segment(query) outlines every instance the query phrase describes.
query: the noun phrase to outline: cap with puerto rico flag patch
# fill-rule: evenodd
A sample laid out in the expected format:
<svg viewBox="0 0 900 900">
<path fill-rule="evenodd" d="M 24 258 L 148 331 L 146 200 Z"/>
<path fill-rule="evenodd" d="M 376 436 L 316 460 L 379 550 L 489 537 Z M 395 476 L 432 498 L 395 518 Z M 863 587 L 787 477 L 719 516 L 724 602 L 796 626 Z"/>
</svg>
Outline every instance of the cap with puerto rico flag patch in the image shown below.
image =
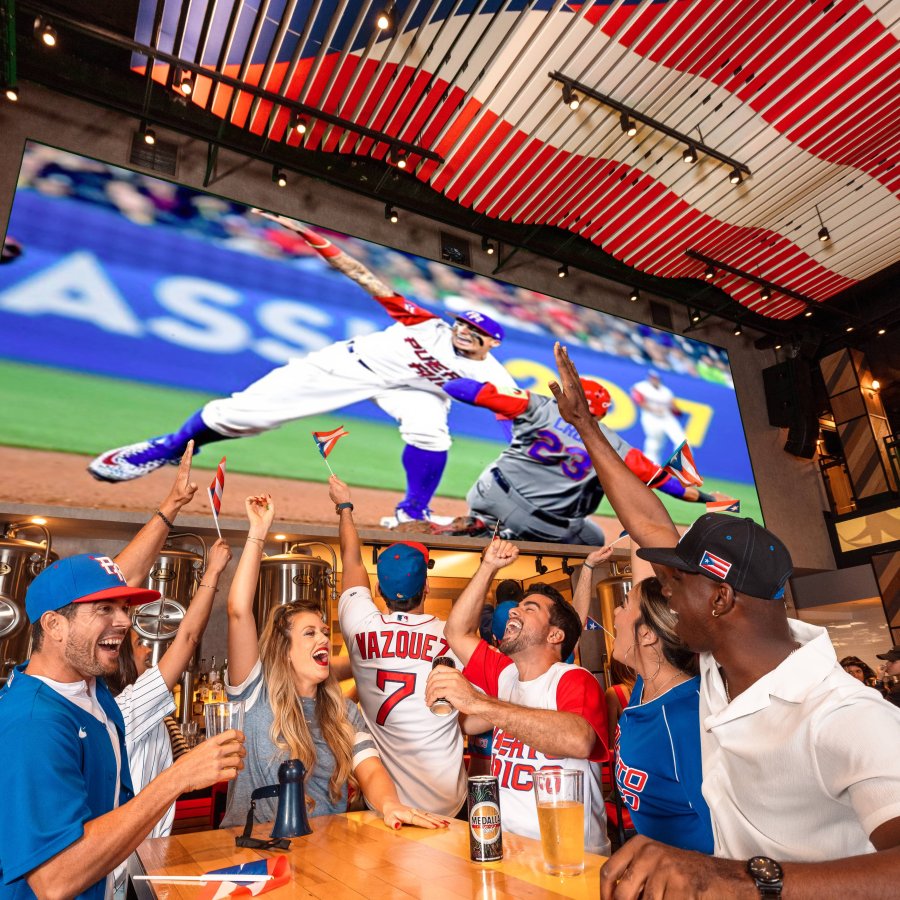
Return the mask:
<svg viewBox="0 0 900 900">
<path fill-rule="evenodd" d="M 730 584 L 736 592 L 763 599 L 782 599 L 784 592 L 784 586 L 792 571 L 792 561 L 789 551 L 775 535 L 749 518 L 739 518 L 719 513 L 708 513 L 696 520 L 675 546 L 666 548 L 642 548 L 637 551 L 639 557 L 647 561 Z"/>
</svg>

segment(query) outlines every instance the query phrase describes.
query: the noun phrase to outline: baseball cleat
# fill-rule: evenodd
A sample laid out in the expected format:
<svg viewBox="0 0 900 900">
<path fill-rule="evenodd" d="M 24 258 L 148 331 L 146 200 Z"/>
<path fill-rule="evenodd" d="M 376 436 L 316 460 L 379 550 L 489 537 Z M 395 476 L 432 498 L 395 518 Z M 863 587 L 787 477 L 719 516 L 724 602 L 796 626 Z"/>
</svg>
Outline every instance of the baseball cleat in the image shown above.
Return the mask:
<svg viewBox="0 0 900 900">
<path fill-rule="evenodd" d="M 176 464 L 180 461 L 181 454 L 173 452 L 165 438 L 151 438 L 151 439 L 110 450 L 94 459 L 88 466 L 89 473 L 97 480 L 114 483 L 132 480 L 143 476 L 169 463 Z"/>
<path fill-rule="evenodd" d="M 426 521 L 441 526 L 445 526 L 450 524 L 454 521 L 454 517 L 434 515 L 431 510 L 427 508 L 421 511 L 421 515 L 415 516 L 398 506 L 394 516 L 383 517 L 380 522 L 381 527 L 391 529 L 395 528 L 401 524 L 419 521 Z"/>
</svg>

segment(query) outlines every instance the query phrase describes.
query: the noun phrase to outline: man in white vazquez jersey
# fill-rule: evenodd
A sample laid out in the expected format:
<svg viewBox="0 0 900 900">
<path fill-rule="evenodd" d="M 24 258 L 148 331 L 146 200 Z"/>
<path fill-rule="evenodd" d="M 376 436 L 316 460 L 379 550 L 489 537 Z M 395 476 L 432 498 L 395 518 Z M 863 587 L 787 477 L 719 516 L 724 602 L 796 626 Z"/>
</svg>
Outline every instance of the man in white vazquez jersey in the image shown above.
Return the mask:
<svg viewBox="0 0 900 900">
<path fill-rule="evenodd" d="M 377 301 L 397 323 L 379 331 L 336 343 L 302 357 L 294 358 L 230 397 L 213 400 L 195 413 L 175 432 L 107 451 L 91 461 L 87 470 L 100 481 L 119 482 L 134 479 L 180 458 L 191 438 L 197 448 L 210 442 L 259 434 L 300 418 L 327 412 L 369 399 L 397 421 L 405 447 L 402 458 L 407 480 L 407 493 L 397 507 L 396 520 L 406 521 L 430 518 L 429 505 L 444 471 L 451 442 L 447 419 L 451 400 L 440 388 L 446 380 L 462 377 L 475 378 L 511 389 L 516 384 L 490 352 L 504 338 L 504 328 L 484 313 L 472 310 L 459 314 L 452 325 L 393 291 L 367 268 L 314 231 L 290 219 L 266 215 L 298 234 L 333 268 L 355 281 Z M 393 527 L 398 521 L 389 520 L 382 523 Z"/>
<path fill-rule="evenodd" d="M 519 557 L 514 544 L 496 539 L 489 543 L 478 571 L 453 606 L 444 630 L 451 647 L 465 664 L 463 672 L 442 667 L 432 670 L 426 690 L 426 704 L 443 696 L 461 713 L 494 726 L 490 773 L 498 777 L 503 829 L 534 838 L 540 837 L 532 780 L 533 772 L 548 769 L 578 769 L 584 773 L 584 832 L 587 851 L 609 854 L 600 766 L 608 757 L 605 703 L 598 682 L 586 669 L 561 662 L 573 651 L 581 633 L 581 621 L 572 606 L 550 585 L 533 584 L 517 606 L 511 610 L 499 651 L 479 637 L 479 621 L 486 594 L 496 573 Z"/>
<path fill-rule="evenodd" d="M 665 438 L 668 437 L 675 449 L 685 440 L 685 432 L 678 419 L 684 414 L 676 405 L 673 391 L 662 383 L 659 373 L 651 368 L 645 379 L 635 384 L 631 390 L 632 398 L 641 411 L 640 422 L 645 435 L 643 453 L 659 465 L 665 458 L 662 452 Z"/>
<path fill-rule="evenodd" d="M 353 519 L 349 487 L 333 475 L 328 485 L 340 519 L 339 531 L 342 567 L 342 592 L 339 603 L 339 621 L 359 695 L 359 702 L 382 759 L 395 784 L 402 803 L 438 814 L 454 816 L 466 801 L 466 776 L 463 760 L 463 741 L 456 712 L 446 716 L 434 715 L 425 702 L 425 684 L 435 658 L 445 656 L 457 661 L 444 636 L 444 621 L 423 612 L 427 586 L 428 549 L 417 543 L 394 543 L 380 552 L 377 563 L 378 588 L 389 609 L 383 614 L 372 601 L 369 577 L 362 561 L 359 538 Z"/>
</svg>

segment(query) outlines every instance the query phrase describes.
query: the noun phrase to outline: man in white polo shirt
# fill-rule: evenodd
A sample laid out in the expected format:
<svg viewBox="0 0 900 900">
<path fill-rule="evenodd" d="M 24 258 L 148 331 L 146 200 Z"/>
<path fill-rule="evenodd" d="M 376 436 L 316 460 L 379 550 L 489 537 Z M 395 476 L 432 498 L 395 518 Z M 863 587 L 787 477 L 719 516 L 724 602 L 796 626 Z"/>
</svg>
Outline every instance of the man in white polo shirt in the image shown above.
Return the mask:
<svg viewBox="0 0 900 900">
<path fill-rule="evenodd" d="M 788 619 L 782 597 L 791 570 L 790 554 L 776 536 L 750 520 L 707 513 L 681 538 L 660 501 L 622 463 L 591 417 L 575 369 L 563 348 L 556 347 L 561 384 L 550 383 L 564 418 L 578 429 L 613 507 L 629 534 L 642 546 L 639 555 L 654 564 L 678 621 L 675 630 L 688 647 L 701 653 L 700 727 L 705 797 L 712 816 L 716 859 L 680 850 L 639 837 L 628 842 L 603 869 L 600 895 L 618 900 L 642 897 L 778 897 L 801 898 L 894 897 L 900 880 L 900 761 L 884 749 L 900 746 L 900 712 L 840 668 L 826 630 Z"/>
</svg>

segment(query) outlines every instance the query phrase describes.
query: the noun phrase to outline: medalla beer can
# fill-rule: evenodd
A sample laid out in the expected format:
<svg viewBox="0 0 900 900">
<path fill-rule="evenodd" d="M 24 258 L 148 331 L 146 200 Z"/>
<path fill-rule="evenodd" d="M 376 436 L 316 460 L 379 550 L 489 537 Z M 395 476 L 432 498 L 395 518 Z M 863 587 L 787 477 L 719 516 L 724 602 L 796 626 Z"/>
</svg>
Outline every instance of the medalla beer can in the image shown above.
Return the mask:
<svg viewBox="0 0 900 900">
<path fill-rule="evenodd" d="M 502 835 L 499 800 L 499 786 L 497 776 L 485 776 L 468 777 L 468 811 L 471 860 L 477 862 L 494 862 L 502 859 Z"/>
</svg>

